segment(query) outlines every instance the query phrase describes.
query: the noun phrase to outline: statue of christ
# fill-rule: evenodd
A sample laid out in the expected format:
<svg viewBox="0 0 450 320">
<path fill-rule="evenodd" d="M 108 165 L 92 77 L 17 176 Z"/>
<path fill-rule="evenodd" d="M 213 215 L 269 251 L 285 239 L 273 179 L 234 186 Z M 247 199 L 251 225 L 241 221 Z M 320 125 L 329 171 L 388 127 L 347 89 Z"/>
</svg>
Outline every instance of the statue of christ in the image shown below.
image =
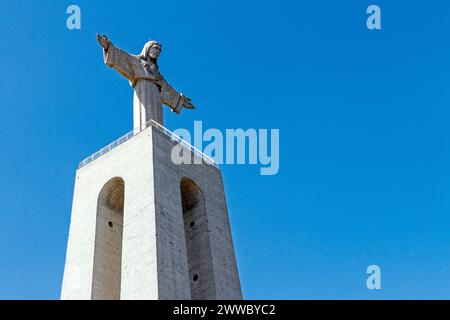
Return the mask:
<svg viewBox="0 0 450 320">
<path fill-rule="evenodd" d="M 133 116 L 134 128 L 138 130 L 142 130 L 147 122 L 152 119 L 163 126 L 163 115 L 162 104 L 166 105 L 174 112 L 179 114 L 182 108 L 196 109 L 189 98 L 178 92 L 166 81 L 159 71 L 157 60 L 161 52 L 161 45 L 155 41 L 150 41 L 145 44 L 141 54 L 137 55 L 130 54 L 113 45 L 109 39 L 104 35 L 97 35 L 97 39 L 104 51 L 104 62 L 129 80 L 130 84 L 134 89 Z"/>
</svg>

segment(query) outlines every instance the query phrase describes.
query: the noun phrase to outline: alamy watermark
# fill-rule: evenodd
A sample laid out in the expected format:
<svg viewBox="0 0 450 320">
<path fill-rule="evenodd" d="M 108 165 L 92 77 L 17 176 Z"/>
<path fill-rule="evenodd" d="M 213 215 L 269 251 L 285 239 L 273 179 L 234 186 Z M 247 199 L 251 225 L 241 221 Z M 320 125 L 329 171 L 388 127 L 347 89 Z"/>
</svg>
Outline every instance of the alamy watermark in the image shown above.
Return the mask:
<svg viewBox="0 0 450 320">
<path fill-rule="evenodd" d="M 174 130 L 174 134 L 178 136 L 212 159 L 218 164 L 260 165 L 260 175 L 276 175 L 279 171 L 279 129 L 226 129 L 224 132 L 218 129 L 211 128 L 204 131 L 202 121 L 194 121 L 194 125 L 193 136 L 189 130 L 181 128 Z M 171 154 L 171 159 L 174 164 L 197 164 L 202 163 L 202 158 L 196 157 L 192 157 L 190 152 L 181 144 L 178 144 L 173 147 Z"/>
<path fill-rule="evenodd" d="M 77 5 L 71 4 L 73 5 L 68 6 L 66 12 L 70 16 L 68 16 L 66 21 L 66 25 L 69 30 L 81 30 L 81 8 Z M 366 12 L 370 16 L 367 18 L 366 25 L 369 30 L 381 30 L 381 10 L 380 6 L 372 4 L 368 6 Z"/>
<path fill-rule="evenodd" d="M 375 290 L 373 289 L 380 290 L 381 288 L 381 268 L 377 265 L 371 265 L 367 267 L 366 273 L 370 275 L 367 280 L 366 283 L 368 289 L 371 290 Z"/>
<path fill-rule="evenodd" d="M 66 21 L 66 25 L 69 30 L 80 30 L 81 28 L 81 10 L 79 6 L 77 5 L 71 5 L 67 7 L 66 13 L 69 15 Z"/>
<path fill-rule="evenodd" d="M 381 28 L 381 8 L 377 5 L 371 5 L 367 8 L 366 13 L 371 15 L 367 18 L 366 24 L 368 29 L 371 30 L 380 30 Z"/>
</svg>

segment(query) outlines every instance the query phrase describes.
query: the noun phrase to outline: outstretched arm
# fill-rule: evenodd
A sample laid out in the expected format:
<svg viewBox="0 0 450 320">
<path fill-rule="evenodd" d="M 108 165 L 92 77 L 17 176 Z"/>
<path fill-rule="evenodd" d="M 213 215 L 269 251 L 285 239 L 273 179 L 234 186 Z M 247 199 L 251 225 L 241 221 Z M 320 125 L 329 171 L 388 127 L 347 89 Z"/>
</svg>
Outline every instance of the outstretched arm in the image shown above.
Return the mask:
<svg viewBox="0 0 450 320">
<path fill-rule="evenodd" d="M 104 34 L 101 35 L 97 34 L 96 33 L 97 39 L 97 40 L 102 47 L 106 50 L 108 49 L 110 41 L 109 41 L 108 37 Z"/>
<path fill-rule="evenodd" d="M 134 74 L 133 63 L 133 59 L 137 59 L 135 57 L 120 49 L 114 46 L 105 34 L 101 35 L 101 36 L 97 34 L 97 39 L 99 43 L 102 47 L 104 51 L 104 63 L 113 68 L 129 80 L 133 82 Z"/>
<path fill-rule="evenodd" d="M 172 110 L 178 114 L 180 113 L 183 107 L 189 109 L 195 109 L 195 106 L 192 104 L 191 99 L 178 92 L 164 79 L 160 80 L 161 88 L 161 95 L 162 101 L 165 105 L 169 106 Z"/>
</svg>

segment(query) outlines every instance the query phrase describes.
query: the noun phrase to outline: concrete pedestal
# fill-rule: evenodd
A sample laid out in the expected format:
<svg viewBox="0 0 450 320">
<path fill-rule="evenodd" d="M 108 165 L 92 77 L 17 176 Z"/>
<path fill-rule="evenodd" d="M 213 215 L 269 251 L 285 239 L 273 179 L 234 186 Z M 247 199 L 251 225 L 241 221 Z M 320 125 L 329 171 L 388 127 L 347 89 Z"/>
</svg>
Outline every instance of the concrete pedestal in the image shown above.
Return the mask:
<svg viewBox="0 0 450 320">
<path fill-rule="evenodd" d="M 166 134 L 154 126 L 153 125 L 81 168 L 77 170 L 67 253 L 61 299 L 242 299 L 241 291 L 229 222 L 221 172 L 217 167 L 207 163 L 175 165 L 171 159 L 172 147 L 177 144 Z"/>
</svg>

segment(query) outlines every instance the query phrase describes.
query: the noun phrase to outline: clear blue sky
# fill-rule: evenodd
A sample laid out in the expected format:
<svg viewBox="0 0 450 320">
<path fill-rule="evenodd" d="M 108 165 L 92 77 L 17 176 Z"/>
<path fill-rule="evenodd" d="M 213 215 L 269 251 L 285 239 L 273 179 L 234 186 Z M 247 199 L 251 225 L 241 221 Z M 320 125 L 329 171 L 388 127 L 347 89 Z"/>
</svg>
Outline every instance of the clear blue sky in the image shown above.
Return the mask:
<svg viewBox="0 0 450 320">
<path fill-rule="evenodd" d="M 0 95 L 1 101 L 0 142 L 0 298 L 39 299 L 58 299 L 60 291 L 68 232 L 75 171 L 78 162 L 132 128 L 132 90 L 124 79 L 103 64 L 101 51 L 95 39 L 95 32 L 105 32 L 116 45 L 137 54 L 149 38 L 163 42 L 160 70 L 174 86 L 192 97 L 198 109 L 178 117 L 165 110 L 166 126 L 171 129 L 182 127 L 191 128 L 193 120 L 203 120 L 204 128 L 280 128 L 280 173 L 275 176 L 260 176 L 256 166 L 222 166 L 243 292 L 246 299 L 275 298 L 299 299 L 308 298 L 450 298 L 450 3 L 446 1 L 261 1 L 90 1 L 86 0 L 54 1 L 13 0 L 0 2 Z M 383 10 L 382 31 L 369 31 L 365 25 L 367 5 L 379 4 Z M 82 8 L 82 30 L 70 32 L 66 27 L 66 7 L 74 2 Z M 365 287 L 367 265 L 378 264 L 382 270 L 382 291 L 370 291 Z"/>
</svg>

